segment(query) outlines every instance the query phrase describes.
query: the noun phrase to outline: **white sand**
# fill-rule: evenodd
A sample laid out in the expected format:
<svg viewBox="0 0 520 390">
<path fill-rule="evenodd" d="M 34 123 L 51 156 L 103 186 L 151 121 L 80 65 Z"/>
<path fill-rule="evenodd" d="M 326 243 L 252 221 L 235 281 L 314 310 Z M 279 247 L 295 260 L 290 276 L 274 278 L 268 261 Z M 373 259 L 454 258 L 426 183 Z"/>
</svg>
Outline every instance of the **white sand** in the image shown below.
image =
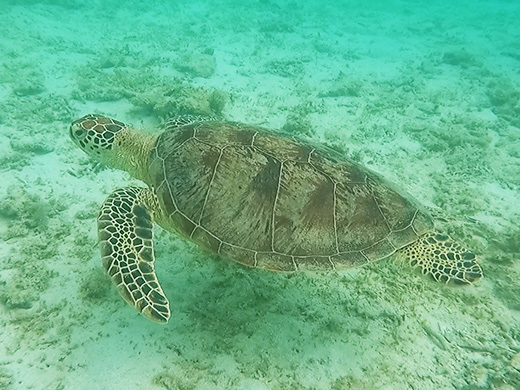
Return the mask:
<svg viewBox="0 0 520 390">
<path fill-rule="evenodd" d="M 511 389 L 520 388 L 520 372 L 511 363 L 520 350 L 520 212 L 518 207 L 520 179 L 520 49 L 516 17 L 520 12 L 516 2 L 443 5 L 367 6 L 365 1 L 334 6 L 280 1 L 193 3 L 167 7 L 156 2 L 106 6 L 101 0 L 86 7 L 72 0 L 57 3 L 8 1 L 0 14 L 0 310 L 0 389 Z M 346 273 L 289 276 L 249 269 L 212 257 L 158 229 L 156 251 L 158 275 L 171 302 L 173 314 L 168 326 L 155 325 L 126 306 L 101 269 L 95 219 L 99 205 L 113 189 L 136 182 L 125 173 L 99 167 L 72 144 L 67 135 L 69 121 L 90 112 L 100 112 L 153 131 L 179 103 L 203 112 L 208 95 L 197 91 L 178 96 L 189 87 L 215 88 L 227 96 L 224 117 L 278 129 L 288 122 L 305 136 L 340 147 L 353 158 L 384 175 L 422 201 L 450 218 L 441 226 L 479 254 L 486 277 L 472 286 L 460 288 L 438 285 L 390 260 Z"/>
</svg>

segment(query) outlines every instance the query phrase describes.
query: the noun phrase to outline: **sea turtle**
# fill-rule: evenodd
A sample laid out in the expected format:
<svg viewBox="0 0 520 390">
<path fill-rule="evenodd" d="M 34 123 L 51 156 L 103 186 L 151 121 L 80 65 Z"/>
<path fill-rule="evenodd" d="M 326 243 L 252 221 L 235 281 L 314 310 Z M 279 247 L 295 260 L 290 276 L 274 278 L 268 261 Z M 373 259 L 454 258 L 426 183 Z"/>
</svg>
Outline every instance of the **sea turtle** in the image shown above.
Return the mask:
<svg viewBox="0 0 520 390">
<path fill-rule="evenodd" d="M 435 232 L 432 217 L 411 198 L 398 190 L 377 174 L 323 145 L 316 145 L 255 126 L 200 117 L 183 117 L 168 122 L 160 135 L 151 135 L 137 131 L 119 121 L 98 114 L 89 114 L 73 122 L 70 127 L 70 136 L 82 150 L 109 166 L 125 170 L 148 185 L 148 188 L 131 187 L 115 190 L 104 203 L 98 218 L 98 229 L 103 265 L 125 300 L 148 318 L 160 322 L 167 322 L 170 316 L 169 303 L 156 277 L 154 268 L 153 233 L 154 222 L 197 243 L 208 250 L 248 266 L 278 271 L 329 270 L 359 266 L 383 259 L 399 251 L 410 264 L 441 282 L 471 283 L 483 275 L 474 254 L 455 242 L 449 236 Z"/>
</svg>

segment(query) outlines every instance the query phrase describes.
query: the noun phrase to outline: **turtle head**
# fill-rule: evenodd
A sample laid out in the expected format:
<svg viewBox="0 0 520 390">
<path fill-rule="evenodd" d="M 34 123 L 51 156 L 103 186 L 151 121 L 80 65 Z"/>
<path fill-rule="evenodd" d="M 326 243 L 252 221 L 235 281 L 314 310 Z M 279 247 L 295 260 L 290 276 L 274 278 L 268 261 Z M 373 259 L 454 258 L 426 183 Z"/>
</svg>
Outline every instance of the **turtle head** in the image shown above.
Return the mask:
<svg viewBox="0 0 520 390">
<path fill-rule="evenodd" d="M 127 129 L 125 124 L 116 120 L 97 114 L 88 114 L 76 120 L 70 125 L 69 132 L 71 138 L 80 148 L 88 154 L 101 160 L 111 157 L 117 134 Z"/>
<path fill-rule="evenodd" d="M 148 182 L 148 174 L 147 161 L 152 147 L 157 137 L 149 135 L 145 133 L 134 130 L 122 122 L 97 114 L 89 114 L 75 121 L 70 125 L 69 132 L 71 138 L 82 150 L 99 161 L 113 168 L 125 170 L 138 179 Z"/>
</svg>

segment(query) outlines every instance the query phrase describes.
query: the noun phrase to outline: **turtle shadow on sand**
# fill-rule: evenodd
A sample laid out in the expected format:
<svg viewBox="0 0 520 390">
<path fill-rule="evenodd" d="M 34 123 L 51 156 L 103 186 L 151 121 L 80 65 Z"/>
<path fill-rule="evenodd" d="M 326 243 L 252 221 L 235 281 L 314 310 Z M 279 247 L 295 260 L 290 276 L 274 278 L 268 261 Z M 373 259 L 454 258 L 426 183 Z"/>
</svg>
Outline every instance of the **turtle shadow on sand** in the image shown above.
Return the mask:
<svg viewBox="0 0 520 390">
<path fill-rule="evenodd" d="M 358 300 L 345 294 L 343 277 L 337 273 L 338 283 L 326 283 L 327 273 L 279 275 L 263 270 L 250 270 L 204 254 L 204 261 L 216 260 L 212 264 L 189 266 L 199 256 L 191 253 L 185 256 L 185 265 L 168 266 L 159 273 L 172 302 L 176 302 L 170 323 L 161 339 L 161 344 L 169 349 L 178 351 L 186 361 L 199 360 L 201 355 L 215 356 L 224 355 L 232 357 L 245 376 L 253 377 L 257 371 L 267 373 L 275 367 L 308 366 L 319 367 L 318 361 L 330 360 L 332 351 L 340 351 L 334 364 L 357 366 L 370 365 L 370 359 L 364 360 L 366 344 L 376 343 L 386 337 L 385 330 L 389 321 L 396 324 L 400 321 L 399 310 L 388 312 L 388 307 L 383 307 L 377 299 Z M 158 259 L 171 256 L 169 249 L 168 254 L 162 253 Z"/>
</svg>

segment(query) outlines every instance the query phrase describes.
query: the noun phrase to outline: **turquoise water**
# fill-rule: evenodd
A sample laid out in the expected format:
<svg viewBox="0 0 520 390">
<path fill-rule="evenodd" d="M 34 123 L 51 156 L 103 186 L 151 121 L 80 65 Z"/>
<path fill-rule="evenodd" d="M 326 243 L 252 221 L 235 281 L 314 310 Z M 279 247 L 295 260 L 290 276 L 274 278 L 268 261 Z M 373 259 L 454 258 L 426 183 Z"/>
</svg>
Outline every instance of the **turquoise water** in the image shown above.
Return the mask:
<svg viewBox="0 0 520 390">
<path fill-rule="evenodd" d="M 516 1 L 388 2 L 246 1 L 132 2 L 30 1 L 0 0 L 0 389 L 520 389 L 520 212 L 517 205 L 520 197 L 520 3 Z M 116 188 L 139 183 L 123 172 L 104 168 L 76 148 L 67 135 L 70 121 L 90 112 L 99 112 L 155 133 L 171 115 L 207 114 L 286 131 L 343 150 L 346 155 L 380 173 L 434 210 L 443 229 L 477 252 L 486 276 L 473 285 L 460 288 L 436 284 L 391 259 L 348 272 L 284 275 L 251 269 L 207 255 L 194 246 L 157 228 L 156 240 L 156 270 L 172 306 L 172 318 L 166 327 L 150 322 L 125 304 L 102 271 L 96 229 L 96 216 L 103 199 Z"/>
</svg>

